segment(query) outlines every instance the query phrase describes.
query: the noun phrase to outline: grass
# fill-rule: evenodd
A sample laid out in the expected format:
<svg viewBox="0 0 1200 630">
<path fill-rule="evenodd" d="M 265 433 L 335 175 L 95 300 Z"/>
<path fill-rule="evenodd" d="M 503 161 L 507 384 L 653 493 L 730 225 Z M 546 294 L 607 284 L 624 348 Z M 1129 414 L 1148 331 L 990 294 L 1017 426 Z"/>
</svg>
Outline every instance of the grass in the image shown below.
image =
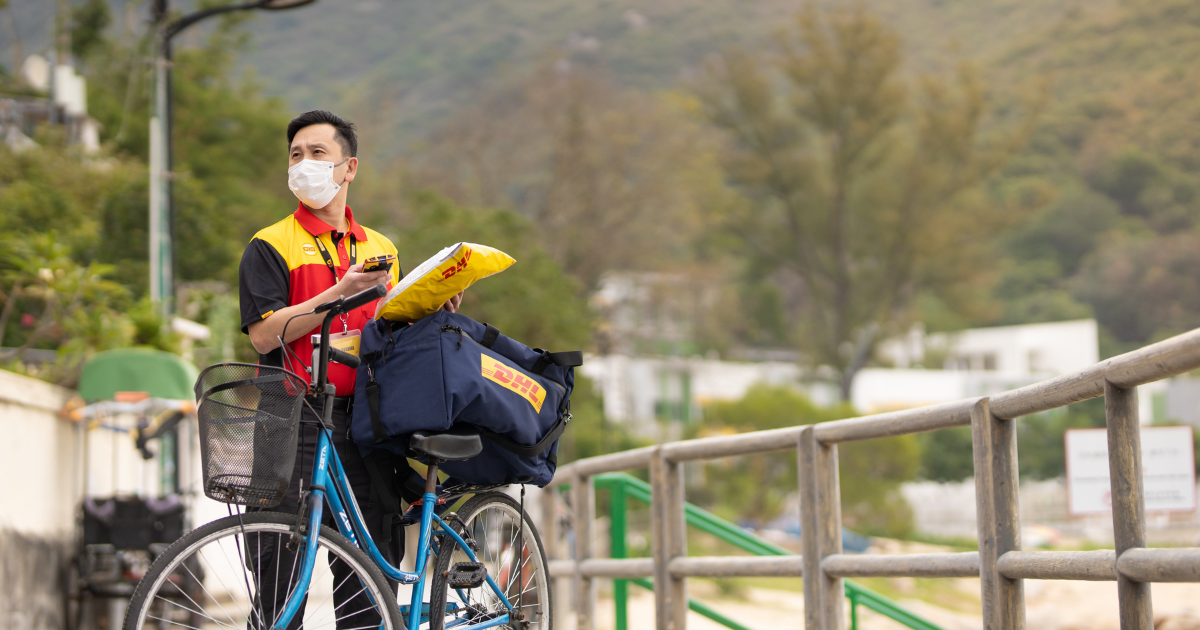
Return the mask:
<svg viewBox="0 0 1200 630">
<path fill-rule="evenodd" d="M 948 547 L 955 552 L 969 552 L 978 550 L 978 543 L 976 539 L 961 537 L 947 537 L 919 534 L 912 534 L 901 540 L 908 542 L 915 542 Z"/>
<path fill-rule="evenodd" d="M 979 615 L 981 607 L 978 583 L 974 580 L 922 578 L 865 578 L 853 580 L 857 583 L 895 601 L 918 600 L 952 611 Z M 740 578 L 725 578 L 717 580 L 693 579 L 688 581 L 711 584 L 714 591 L 723 599 L 745 601 L 749 599 L 748 592 L 751 588 L 799 594 L 803 592 L 803 579 L 797 577 L 781 578 L 759 577 Z"/>
<path fill-rule="evenodd" d="M 920 600 L 951 611 L 973 614 L 979 614 L 981 610 L 981 601 L 976 580 L 926 578 L 862 578 L 854 581 L 888 598 L 898 602 L 905 600 Z M 974 591 L 966 589 L 966 582 L 973 587 Z"/>
</svg>

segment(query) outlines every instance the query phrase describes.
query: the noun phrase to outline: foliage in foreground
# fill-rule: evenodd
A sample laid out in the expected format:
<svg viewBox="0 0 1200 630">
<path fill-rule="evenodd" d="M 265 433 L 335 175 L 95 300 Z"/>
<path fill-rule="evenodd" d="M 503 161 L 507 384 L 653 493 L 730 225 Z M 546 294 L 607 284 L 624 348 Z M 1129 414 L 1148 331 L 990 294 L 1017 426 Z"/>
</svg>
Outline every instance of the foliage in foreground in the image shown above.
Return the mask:
<svg viewBox="0 0 1200 630">
<path fill-rule="evenodd" d="M 0 347 L 8 337 L 13 347 L 0 350 L 0 366 L 72 387 L 85 359 L 100 350 L 139 345 L 168 350 L 176 350 L 176 339 L 167 332 L 159 315 L 148 300 L 134 301 L 124 287 L 110 279 L 113 267 L 96 262 L 82 264 L 71 256 L 69 247 L 57 241 L 53 232 L 18 238 L 8 236 L 0 238 L 0 288 Z M 48 346 L 58 349 L 58 360 L 35 367 L 24 364 L 21 359 L 31 348 Z M 6 335 L 11 330 L 18 334 Z"/>
</svg>

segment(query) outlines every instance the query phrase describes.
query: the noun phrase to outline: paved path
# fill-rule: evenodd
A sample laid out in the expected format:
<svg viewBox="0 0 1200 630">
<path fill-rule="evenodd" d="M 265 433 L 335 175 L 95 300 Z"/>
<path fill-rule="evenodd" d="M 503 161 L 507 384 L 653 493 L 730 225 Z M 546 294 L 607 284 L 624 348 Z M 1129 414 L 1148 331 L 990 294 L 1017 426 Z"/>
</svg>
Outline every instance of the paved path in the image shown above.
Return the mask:
<svg viewBox="0 0 1200 630">
<path fill-rule="evenodd" d="M 1039 581 L 1028 580 L 1026 584 L 1028 628 L 1040 630 L 1119 630 L 1115 582 Z M 693 596 L 701 596 L 706 604 L 756 630 L 772 630 L 785 627 L 803 629 L 803 600 L 799 594 L 758 588 L 747 589 L 746 598 L 738 600 L 716 598 L 714 593 L 702 593 L 693 588 Z M 1157 630 L 1200 630 L 1200 585 L 1167 583 L 1153 585 Z M 949 630 L 979 630 L 982 624 L 978 615 L 952 611 L 917 600 L 901 600 L 900 603 L 919 615 Z M 629 605 L 629 630 L 654 630 L 654 603 L 652 593 L 632 587 Z M 904 626 L 860 607 L 860 630 L 903 630 Z M 601 597 L 597 603 L 596 630 L 612 630 L 614 626 L 613 603 L 610 597 Z M 688 619 L 688 630 L 723 630 L 725 627 L 691 612 Z M 569 616 L 557 619 L 556 628 L 574 630 L 574 619 Z M 968 585 L 947 583 L 947 588 L 962 588 Z M 978 580 L 960 580 L 973 583 L 978 589 Z"/>
</svg>

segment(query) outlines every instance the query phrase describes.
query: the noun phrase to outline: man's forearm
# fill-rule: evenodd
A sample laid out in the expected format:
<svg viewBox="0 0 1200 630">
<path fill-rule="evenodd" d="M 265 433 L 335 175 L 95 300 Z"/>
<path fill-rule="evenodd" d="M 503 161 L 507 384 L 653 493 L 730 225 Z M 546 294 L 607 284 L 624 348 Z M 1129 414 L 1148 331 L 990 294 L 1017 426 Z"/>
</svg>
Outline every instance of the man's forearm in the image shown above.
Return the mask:
<svg viewBox="0 0 1200 630">
<path fill-rule="evenodd" d="M 309 312 L 319 305 L 336 299 L 341 295 L 339 288 L 335 286 L 302 303 L 277 310 L 264 320 L 248 326 L 251 343 L 260 354 L 266 354 L 279 347 L 278 337 L 283 334 L 285 325 L 287 329 L 284 342 L 289 343 L 303 336 L 321 323 L 324 314 L 303 315 L 287 323 L 290 318 Z"/>
</svg>

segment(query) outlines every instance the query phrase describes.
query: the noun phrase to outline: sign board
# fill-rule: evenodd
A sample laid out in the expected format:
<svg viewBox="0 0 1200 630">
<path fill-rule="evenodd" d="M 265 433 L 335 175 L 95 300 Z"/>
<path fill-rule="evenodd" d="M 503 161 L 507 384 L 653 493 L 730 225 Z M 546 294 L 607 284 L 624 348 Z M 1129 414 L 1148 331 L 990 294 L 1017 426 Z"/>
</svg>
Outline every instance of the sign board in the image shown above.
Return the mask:
<svg viewBox="0 0 1200 630">
<path fill-rule="evenodd" d="M 1196 485 L 1193 428 L 1189 426 L 1171 426 L 1167 427 L 1142 427 L 1140 432 L 1146 512 L 1194 511 L 1196 507 Z M 1109 470 L 1107 431 L 1103 429 L 1069 429 L 1065 435 L 1066 466 L 1069 511 L 1071 515 L 1084 515 L 1110 512 L 1112 503 Z"/>
</svg>

